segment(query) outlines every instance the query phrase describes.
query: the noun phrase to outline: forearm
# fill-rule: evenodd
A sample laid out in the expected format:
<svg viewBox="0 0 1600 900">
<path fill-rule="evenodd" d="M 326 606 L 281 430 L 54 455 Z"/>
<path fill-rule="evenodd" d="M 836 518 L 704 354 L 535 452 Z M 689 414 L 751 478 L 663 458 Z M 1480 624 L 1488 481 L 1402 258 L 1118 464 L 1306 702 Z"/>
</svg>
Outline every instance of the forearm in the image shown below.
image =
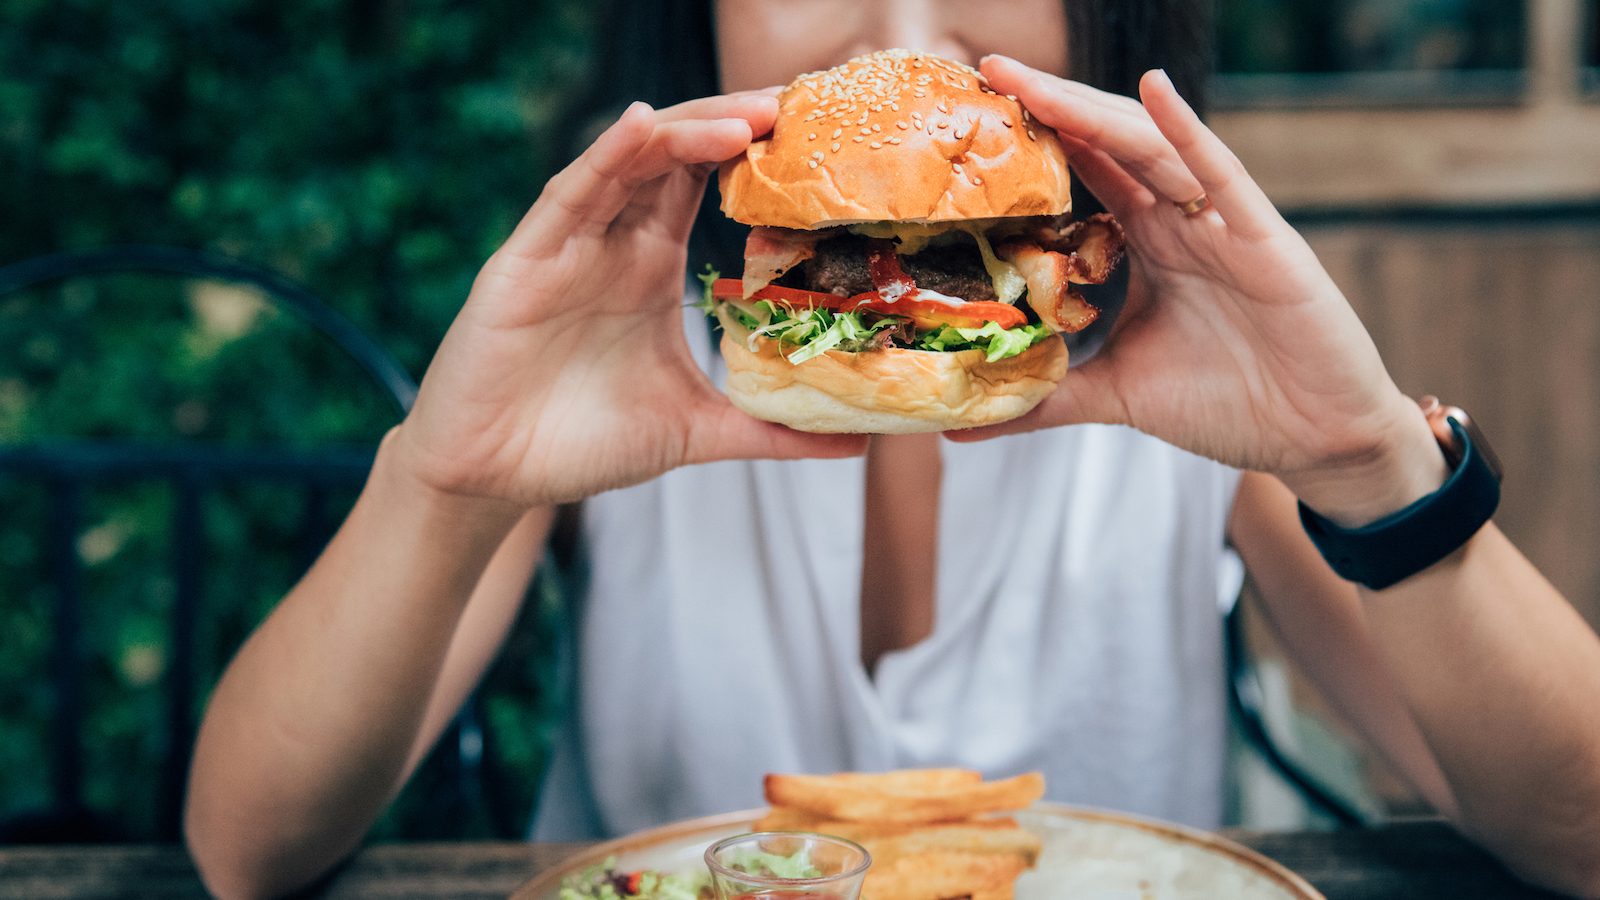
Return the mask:
<svg viewBox="0 0 1600 900">
<path fill-rule="evenodd" d="M 1529 877 L 1590 896 L 1600 891 L 1600 676 L 1600 642 L 1569 604 L 1491 523 L 1453 556 L 1382 592 L 1361 591 L 1372 634 L 1398 678 L 1403 693 L 1453 789 L 1460 808 L 1461 824 Z"/>
<path fill-rule="evenodd" d="M 487 563 L 517 518 L 516 507 L 444 495 L 421 486 L 396 459 L 391 434 L 353 511 L 317 563 L 242 648 L 215 691 L 200 732 L 192 769 L 185 825 L 192 852 L 219 893 L 279 893 L 314 878 L 353 847 L 397 789 L 458 620 Z"/>
<path fill-rule="evenodd" d="M 1600 730 L 1600 639 L 1537 570 L 1490 522 L 1454 554 L 1385 590 L 1360 590 L 1370 632 L 1450 786 L 1463 827 L 1533 879 L 1572 891 L 1600 894 Z M 1292 487 L 1314 509 L 1347 526 L 1372 521 L 1439 488 L 1447 473 L 1435 439 L 1420 413 L 1401 419 L 1388 453 L 1373 460 L 1361 477 L 1336 477 Z"/>
</svg>

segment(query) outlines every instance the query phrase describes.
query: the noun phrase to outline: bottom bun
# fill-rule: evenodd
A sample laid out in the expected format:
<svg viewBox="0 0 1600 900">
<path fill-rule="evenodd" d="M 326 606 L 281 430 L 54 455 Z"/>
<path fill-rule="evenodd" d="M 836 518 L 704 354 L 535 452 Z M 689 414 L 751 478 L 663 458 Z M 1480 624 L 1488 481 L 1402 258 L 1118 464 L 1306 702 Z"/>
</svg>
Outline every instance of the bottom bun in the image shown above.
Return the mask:
<svg viewBox="0 0 1600 900">
<path fill-rule="evenodd" d="M 889 434 L 946 431 L 1005 422 L 1025 414 L 1051 393 L 1067 371 L 1068 352 L 1062 339 L 1050 338 L 1015 357 L 988 363 L 982 350 L 939 352 L 893 348 L 856 353 L 831 351 L 795 366 L 780 355 L 778 343 L 759 337 L 754 351 L 725 333 L 720 346 L 728 367 L 726 392 L 734 406 L 757 418 L 809 432 Z"/>
</svg>

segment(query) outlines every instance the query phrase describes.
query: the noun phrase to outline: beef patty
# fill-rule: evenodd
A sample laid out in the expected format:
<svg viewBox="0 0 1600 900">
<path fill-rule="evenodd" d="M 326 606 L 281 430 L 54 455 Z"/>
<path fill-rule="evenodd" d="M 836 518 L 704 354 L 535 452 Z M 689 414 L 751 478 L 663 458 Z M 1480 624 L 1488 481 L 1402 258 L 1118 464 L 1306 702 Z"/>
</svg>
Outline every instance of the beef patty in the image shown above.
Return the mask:
<svg viewBox="0 0 1600 900">
<path fill-rule="evenodd" d="M 903 270 L 920 287 L 969 301 L 993 301 L 998 299 L 977 247 L 972 241 L 964 239 L 952 243 L 931 245 L 918 254 L 899 258 Z M 805 289 L 845 296 L 853 296 L 873 289 L 868 266 L 870 239 L 857 235 L 843 234 L 818 243 L 814 257 L 804 262 L 797 273 Z"/>
</svg>

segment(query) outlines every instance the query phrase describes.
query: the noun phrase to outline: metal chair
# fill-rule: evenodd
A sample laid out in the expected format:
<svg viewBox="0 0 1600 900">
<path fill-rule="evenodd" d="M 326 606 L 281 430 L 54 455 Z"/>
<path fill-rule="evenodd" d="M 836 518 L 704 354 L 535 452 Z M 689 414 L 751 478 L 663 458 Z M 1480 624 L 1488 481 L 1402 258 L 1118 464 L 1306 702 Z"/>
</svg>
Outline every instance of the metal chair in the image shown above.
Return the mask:
<svg viewBox="0 0 1600 900">
<path fill-rule="evenodd" d="M 1359 828 L 1369 824 L 1356 807 L 1286 754 L 1271 734 L 1263 707 L 1264 693 L 1255 667 L 1251 661 L 1241 616 L 1244 599 L 1240 596 L 1224 613 L 1224 645 L 1230 711 L 1244 741 L 1274 772 L 1299 793 L 1311 808 L 1326 815 L 1341 828 Z"/>
<path fill-rule="evenodd" d="M 202 499 L 209 489 L 245 482 L 270 482 L 301 496 L 300 540 L 307 564 L 326 541 L 333 527 L 324 509 L 329 490 L 358 488 L 371 466 L 372 449 L 289 450 L 278 447 L 233 448 L 193 443 L 155 446 L 127 441 L 94 440 L 0 447 L 0 478 L 30 479 L 47 485 L 51 499 L 47 542 L 50 577 L 55 593 L 50 671 L 55 700 L 50 735 L 50 807 L 0 824 L 0 841 L 126 839 L 105 818 L 86 809 L 84 801 L 82 622 L 85 602 L 77 544 L 85 489 L 101 484 L 152 481 L 164 483 L 174 492 L 170 570 L 175 590 L 168 626 L 170 664 L 165 673 L 165 721 L 157 820 L 158 838 L 172 840 L 179 836 L 183 789 L 194 732 L 196 615 L 202 607 L 203 541 Z M 328 339 L 361 368 L 399 418 L 404 416 L 416 396 L 417 383 L 379 344 L 303 286 L 260 267 L 187 249 L 155 246 L 125 246 L 48 255 L 0 268 L 0 297 L 61 281 L 138 273 L 248 285 Z M 442 741 L 448 775 L 462 804 L 475 792 L 484 741 L 472 703 Z"/>
</svg>

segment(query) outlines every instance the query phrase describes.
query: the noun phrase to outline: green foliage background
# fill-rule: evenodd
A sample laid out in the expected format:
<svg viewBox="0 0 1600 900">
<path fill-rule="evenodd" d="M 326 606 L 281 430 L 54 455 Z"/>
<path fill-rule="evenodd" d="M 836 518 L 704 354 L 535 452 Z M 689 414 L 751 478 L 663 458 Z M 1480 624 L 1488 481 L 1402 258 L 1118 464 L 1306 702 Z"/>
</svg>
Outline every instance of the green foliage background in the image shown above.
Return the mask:
<svg viewBox="0 0 1600 900">
<path fill-rule="evenodd" d="M 565 102 L 593 60 L 593 5 L 545 0 L 454 4 L 437 0 L 162 0 L 8 0 L 0 9 L 0 264 L 67 248 L 136 242 L 203 248 L 266 266 L 302 281 L 373 336 L 418 376 L 481 263 L 507 233 L 561 157 Z M 244 290 L 123 276 L 0 298 L 0 445 L 89 436 L 298 447 L 344 444 L 370 448 L 397 417 L 386 397 L 336 351 Z M 91 490 L 77 548 L 84 567 L 88 801 L 136 838 L 152 837 L 172 580 L 167 567 L 171 497 L 160 485 L 140 484 Z M 48 802 L 47 723 L 54 701 L 47 674 L 52 600 L 43 542 L 53 497 L 41 485 L 0 476 L 0 820 Z M 200 678 L 208 687 L 238 642 L 293 582 L 306 562 L 297 529 L 303 498 L 270 484 L 209 493 Z M 484 709 L 508 768 L 520 774 L 500 805 L 526 811 L 552 719 L 550 636 L 560 615 L 554 599 L 542 595 L 523 619 L 509 665 L 495 671 Z M 423 775 L 379 831 L 399 836 L 505 834 L 523 821 L 441 821 L 430 798 L 436 778 Z M 347 492 L 329 504 L 335 522 L 353 498 Z"/>
</svg>

